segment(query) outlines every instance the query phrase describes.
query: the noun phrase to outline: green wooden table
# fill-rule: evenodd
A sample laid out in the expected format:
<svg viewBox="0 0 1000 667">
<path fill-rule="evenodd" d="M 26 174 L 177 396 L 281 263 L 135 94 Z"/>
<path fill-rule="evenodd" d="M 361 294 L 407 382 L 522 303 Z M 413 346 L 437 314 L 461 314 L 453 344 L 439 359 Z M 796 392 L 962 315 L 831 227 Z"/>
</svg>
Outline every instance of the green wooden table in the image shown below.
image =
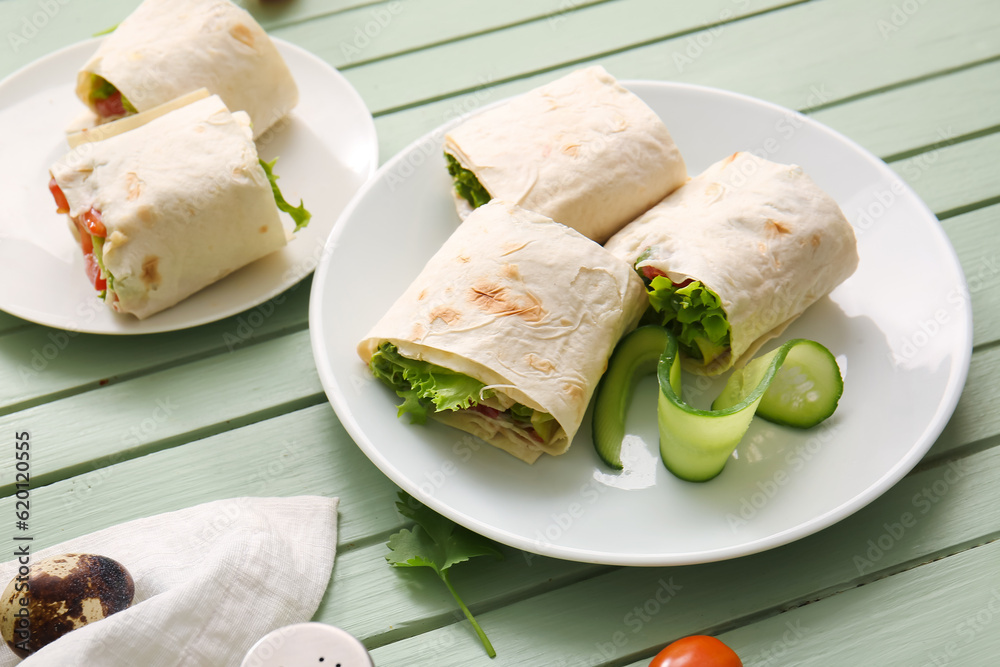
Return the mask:
<svg viewBox="0 0 1000 667">
<path fill-rule="evenodd" d="M 685 81 L 734 90 L 802 111 L 842 132 L 884 159 L 931 206 L 958 252 L 970 286 L 974 317 L 974 347 L 968 380 L 956 413 L 925 459 L 886 495 L 832 527 L 781 548 L 724 562 L 672 568 L 627 568 L 565 562 L 507 550 L 506 559 L 460 566 L 452 577 L 499 651 L 492 663 L 431 572 L 393 570 L 384 561 L 386 536 L 406 524 L 393 508 L 397 488 L 356 448 L 327 402 L 314 368 L 307 321 L 309 278 L 288 292 L 272 314 L 248 329 L 245 314 L 183 332 L 133 337 L 103 337 L 49 329 L 0 313 L 0 432 L 12 453 L 14 433 L 29 430 L 34 451 L 32 513 L 37 548 L 128 520 L 232 496 L 320 494 L 341 496 L 340 541 L 333 579 L 315 619 L 342 627 L 365 641 L 378 665 L 645 665 L 663 644 L 690 633 L 716 634 L 736 649 L 746 665 L 996 665 L 1000 646 L 1000 397 L 1000 172 L 1000 13 L 992 0 L 706 0 L 509 0 L 489 3 L 454 0 L 301 0 L 265 3 L 248 0 L 249 8 L 272 34 L 306 48 L 343 71 L 375 115 L 383 161 L 452 114 L 534 87 L 580 65 L 598 61 L 619 78 Z M 0 76 L 117 23 L 138 1 L 4 0 L 0 4 Z M 0 455 L 0 516 L 13 516 L 12 455 Z M 918 519 L 900 531 L 897 523 L 909 512 Z"/>
</svg>

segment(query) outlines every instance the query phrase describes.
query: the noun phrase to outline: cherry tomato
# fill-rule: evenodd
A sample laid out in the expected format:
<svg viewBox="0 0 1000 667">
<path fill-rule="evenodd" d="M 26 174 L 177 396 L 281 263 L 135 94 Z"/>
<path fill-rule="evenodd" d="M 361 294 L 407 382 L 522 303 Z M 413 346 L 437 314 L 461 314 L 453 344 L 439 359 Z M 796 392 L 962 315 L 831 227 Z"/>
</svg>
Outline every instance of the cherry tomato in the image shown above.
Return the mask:
<svg viewBox="0 0 1000 667">
<path fill-rule="evenodd" d="M 69 205 L 64 194 L 58 185 L 54 177 L 51 177 L 49 184 L 49 188 L 57 205 L 57 213 L 69 213 Z"/>
<path fill-rule="evenodd" d="M 735 652 L 721 641 L 714 637 L 703 635 L 695 635 L 679 639 L 666 647 L 654 657 L 649 667 L 742 667 L 743 663 Z"/>
</svg>

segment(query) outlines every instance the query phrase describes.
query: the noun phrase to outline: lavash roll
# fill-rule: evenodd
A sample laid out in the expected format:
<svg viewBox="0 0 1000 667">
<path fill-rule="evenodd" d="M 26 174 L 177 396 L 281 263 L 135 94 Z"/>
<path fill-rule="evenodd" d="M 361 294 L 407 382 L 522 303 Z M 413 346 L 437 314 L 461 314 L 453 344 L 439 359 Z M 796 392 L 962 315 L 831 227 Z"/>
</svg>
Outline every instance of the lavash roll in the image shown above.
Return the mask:
<svg viewBox="0 0 1000 667">
<path fill-rule="evenodd" d="M 426 264 L 425 268 L 357 347 L 360 356 L 367 364 L 382 342 L 391 342 L 403 357 L 421 360 L 465 374 L 491 387 L 508 404 L 516 402 L 554 416 L 560 427 L 547 446 L 496 428 L 495 424 L 472 410 L 433 413 L 431 417 L 477 436 L 531 464 L 542 454 L 564 454 L 576 434 L 592 394 L 620 337 L 635 326 L 646 305 L 644 286 L 631 267 L 570 228 L 508 202 L 494 200 L 473 212 Z"/>
<path fill-rule="evenodd" d="M 683 361 L 687 370 L 714 375 L 747 362 L 766 341 L 780 334 L 790 323 L 854 272 L 859 261 L 854 231 L 833 198 L 820 189 L 799 166 L 774 163 L 743 151 L 717 162 L 610 238 L 605 248 L 640 270 L 652 266 L 677 285 L 687 279 L 700 281 L 719 296 L 730 326 L 730 354 L 707 367 L 690 358 Z"/>
<path fill-rule="evenodd" d="M 566 224 L 599 243 L 685 182 L 688 176 L 684 161 L 667 128 L 654 111 L 599 66 L 582 69 L 512 99 L 499 106 L 473 116 L 446 134 L 444 152 L 453 156 L 462 167 L 472 172 L 492 197 L 509 201 Z M 453 191 L 459 213 L 464 217 L 471 209 L 469 203 Z"/>
<path fill-rule="evenodd" d="M 103 246 L 103 263 L 114 279 L 114 297 L 107 300 L 114 309 L 143 319 L 172 305 L 239 268 L 286 245 L 286 237 L 268 178 L 260 166 L 247 113 L 231 113 L 219 97 L 213 95 L 156 118 L 140 127 L 97 142 L 83 144 L 51 166 L 51 172 L 70 206 L 69 217 L 77 217 L 94 208 L 100 212 L 107 234 Z"/>
<path fill-rule="evenodd" d="M 229 109 L 246 111 L 251 118 L 255 139 L 291 110 L 299 100 L 297 87 L 287 66 L 271 39 L 247 11 L 226 0 L 146 0 L 105 38 L 96 52 L 78 72 L 76 93 L 86 105 L 92 74 L 102 77 L 114 85 L 140 113 L 203 87 L 220 96 Z"/>
</svg>

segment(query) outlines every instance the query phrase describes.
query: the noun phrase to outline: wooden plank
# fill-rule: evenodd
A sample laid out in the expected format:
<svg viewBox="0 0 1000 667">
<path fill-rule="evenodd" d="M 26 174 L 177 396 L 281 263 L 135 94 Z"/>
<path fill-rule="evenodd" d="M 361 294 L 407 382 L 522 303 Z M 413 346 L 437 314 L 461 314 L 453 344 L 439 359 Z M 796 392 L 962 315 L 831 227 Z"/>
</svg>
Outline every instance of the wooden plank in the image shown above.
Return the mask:
<svg viewBox="0 0 1000 667">
<path fill-rule="evenodd" d="M 393 508 L 398 490 L 363 454 L 345 432 L 329 405 L 318 405 L 135 459 L 101 467 L 31 491 L 31 528 L 37 550 L 112 525 L 213 500 L 243 496 L 268 496 L 321 495 L 341 497 L 339 539 L 343 545 L 397 530 L 403 523 Z M 42 425 L 30 427 L 32 448 L 36 453 L 51 445 L 54 435 Z M 12 517 L 14 496 L 6 496 L 0 504 Z"/>
<path fill-rule="evenodd" d="M 1000 55 L 1000 44 L 992 37 L 1000 25 L 1000 14 L 990 11 L 990 0 L 958 0 L 945 6 L 928 2 L 887 39 L 881 35 L 879 22 L 888 19 L 892 7 L 860 0 L 803 4 L 697 33 L 643 44 L 670 35 L 677 7 L 657 2 L 640 12 L 622 12 L 622 2 L 577 10 L 553 33 L 542 23 L 531 23 L 409 54 L 404 58 L 369 63 L 350 70 L 348 76 L 374 111 L 382 112 L 481 88 L 485 82 L 505 82 L 549 70 L 546 80 L 586 63 L 601 62 L 616 76 L 687 81 L 753 94 L 787 106 L 813 106 L 890 85 L 898 81 Z M 426 72 L 447 72 L 447 76 L 427 77 Z M 512 48 L 513 44 L 532 45 L 528 48 Z M 628 69 L 619 66 L 623 57 Z M 914 54 L 900 59 L 899 53 Z"/>
<path fill-rule="evenodd" d="M 796 0 L 769 0 L 753 3 L 735 3 L 730 0 L 671 5 L 669 20 L 658 20 L 664 13 L 664 3 L 653 0 L 617 0 L 613 3 L 576 0 L 508 0 L 502 3 L 479 3 L 473 12 L 465 0 L 401 0 L 377 5 L 274 30 L 274 35 L 309 47 L 319 56 L 339 68 L 348 68 L 397 54 L 409 54 L 432 46 L 462 41 L 470 37 L 507 34 L 513 29 L 526 30 L 532 39 L 558 39 L 558 32 L 574 32 L 578 13 L 594 12 L 604 17 L 616 16 L 618 20 L 607 25 L 608 30 L 620 33 L 640 31 L 656 36 L 675 34 L 701 26 L 730 21 L 740 16 L 800 1 Z M 651 14 L 649 22 L 633 20 Z M 527 38 L 518 34 L 518 41 Z M 634 19 L 622 21 L 623 16 Z"/>
<path fill-rule="evenodd" d="M 836 105 L 809 113 L 812 118 L 844 133 L 884 159 L 992 128 L 1000 124 L 1000 62 L 991 62 L 974 67 Z"/>
<path fill-rule="evenodd" d="M 382 2 L 375 0 L 297 0 L 293 2 L 268 2 L 264 0 L 233 0 L 238 4 L 248 10 L 261 25 L 270 32 L 282 26 L 299 23 L 311 22 L 323 17 L 343 13 L 357 12 L 364 8 L 371 8 L 375 10 L 380 6 L 385 6 L 397 0 Z"/>
<path fill-rule="evenodd" d="M 981 203 L 992 202 L 1000 193 L 1000 185 L 995 178 L 997 152 L 1000 148 L 1000 133 L 993 134 L 926 152 L 890 165 L 924 200 L 940 218 L 949 217 Z"/>
<path fill-rule="evenodd" d="M 305 326 L 309 287 L 312 280 L 308 278 L 281 295 L 241 314 L 207 325 L 188 330 L 152 335 L 115 337 L 113 353 L 108 350 L 108 337 L 39 327 L 33 327 L 6 335 L 0 348 L 0 415 L 49 400 L 92 389 L 165 365 L 230 351 L 284 331 L 300 329 Z"/>
<path fill-rule="evenodd" d="M 227 354 L 216 355 L 189 365 L 181 365 L 1 417 L 0 428 L 12 431 L 27 429 L 45 441 L 37 448 L 32 463 L 32 476 L 36 484 L 45 484 L 239 426 L 317 403 L 326 403 L 310 351 L 308 331 L 301 331 Z M 15 460 L 0 458 L 0 495 L 12 493 Z M 115 419 L 102 418 L 110 412 Z"/>
<path fill-rule="evenodd" d="M 994 542 L 846 592 L 723 634 L 720 639 L 737 648 L 745 666 L 772 664 L 795 665 L 941 665 L 988 666 L 996 663 L 996 626 L 1000 619 L 1000 542 Z M 649 663 L 640 661 L 633 667 L 644 667 Z"/>
<path fill-rule="evenodd" d="M 947 463 L 908 477 L 864 510 L 822 532 L 772 551 L 724 562 L 677 568 L 625 568 L 477 615 L 498 651 L 497 659 L 489 662 L 466 623 L 457 623 L 373 650 L 376 664 L 494 665 L 619 665 L 645 658 L 674 638 L 742 624 L 744 620 L 780 611 L 879 579 L 912 566 L 1000 536 L 997 527 L 1000 474 L 1000 450 L 993 449 L 960 461 Z"/>
<path fill-rule="evenodd" d="M 928 460 L 966 454 L 970 451 L 1000 445 L 1000 411 L 996 410 L 998 382 L 996 378 L 1000 376 L 1000 347 L 993 346 L 974 355 L 967 381 L 955 412 L 942 433 L 924 459 Z"/>
<path fill-rule="evenodd" d="M 977 347 L 962 396 L 951 419 L 927 456 L 928 460 L 995 445 L 1000 437 L 1000 414 L 995 410 L 997 386 L 995 379 L 1000 373 L 1000 349 L 993 344 L 1000 338 L 1000 233 L 1000 206 L 996 205 L 945 220 L 942 224 L 950 238 L 962 263 L 969 289 L 973 318 L 973 344 Z"/>
<path fill-rule="evenodd" d="M 0 3 L 0 25 L 5 28 L 0 34 L 3 42 L 0 52 L 0 77 L 4 77 L 53 51 L 90 38 L 96 33 L 116 25 L 140 0 L 106 0 L 102 2 L 71 2 L 67 0 L 6 0 Z"/>
<path fill-rule="evenodd" d="M 969 289 L 969 296 L 972 305 L 974 334 L 973 341 L 974 346 L 986 345 L 1000 339 L 1000 205 L 993 205 L 945 220 L 941 223 L 949 237 L 960 259 Z"/>
</svg>

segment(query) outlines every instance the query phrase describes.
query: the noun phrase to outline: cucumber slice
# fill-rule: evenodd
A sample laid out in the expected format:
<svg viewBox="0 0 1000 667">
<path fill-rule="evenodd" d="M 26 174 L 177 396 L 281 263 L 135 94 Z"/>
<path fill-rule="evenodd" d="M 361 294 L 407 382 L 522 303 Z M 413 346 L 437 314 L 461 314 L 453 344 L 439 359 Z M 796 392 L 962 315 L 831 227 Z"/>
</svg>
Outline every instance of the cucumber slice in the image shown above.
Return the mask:
<svg viewBox="0 0 1000 667">
<path fill-rule="evenodd" d="M 790 349 L 770 386 L 766 391 L 758 407 L 757 414 L 768 421 L 798 428 L 809 428 L 818 424 L 833 414 L 843 393 L 843 380 L 835 357 L 827 348 L 813 341 L 803 340 Z"/>
<path fill-rule="evenodd" d="M 809 428 L 818 424 L 833 414 L 843 393 L 843 380 L 835 357 L 828 349 L 814 341 L 796 338 L 775 351 L 752 361 L 744 368 L 733 373 L 723 392 L 712 405 L 713 410 L 721 410 L 740 402 L 761 381 L 760 368 L 776 360 L 776 371 L 769 379 L 756 413 L 768 421 L 797 428 Z"/>
<path fill-rule="evenodd" d="M 669 335 L 665 329 L 657 325 L 646 325 L 633 330 L 619 342 L 608 362 L 608 368 L 597 389 L 593 417 L 593 436 L 595 448 L 600 458 L 609 466 L 620 471 L 623 467 L 620 456 L 621 448 L 625 433 L 625 416 L 639 379 L 656 371 L 658 360 L 666 347 Z"/>
</svg>

